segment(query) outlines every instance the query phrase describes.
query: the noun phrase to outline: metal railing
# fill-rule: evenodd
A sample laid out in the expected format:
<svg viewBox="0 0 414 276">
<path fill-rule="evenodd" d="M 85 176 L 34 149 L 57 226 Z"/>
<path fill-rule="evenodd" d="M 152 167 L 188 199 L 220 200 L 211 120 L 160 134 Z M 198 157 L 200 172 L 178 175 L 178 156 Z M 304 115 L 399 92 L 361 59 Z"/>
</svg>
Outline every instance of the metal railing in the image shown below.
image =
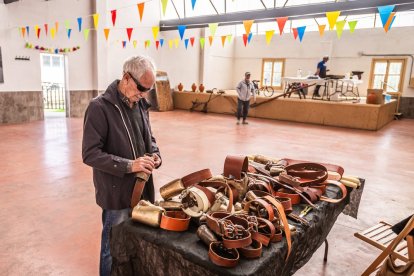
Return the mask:
<svg viewBox="0 0 414 276">
<path fill-rule="evenodd" d="M 61 83 L 55 83 L 43 82 L 42 85 L 43 97 L 44 105 L 44 109 L 60 109 L 64 110 L 65 108 L 65 92 L 64 85 Z"/>
</svg>

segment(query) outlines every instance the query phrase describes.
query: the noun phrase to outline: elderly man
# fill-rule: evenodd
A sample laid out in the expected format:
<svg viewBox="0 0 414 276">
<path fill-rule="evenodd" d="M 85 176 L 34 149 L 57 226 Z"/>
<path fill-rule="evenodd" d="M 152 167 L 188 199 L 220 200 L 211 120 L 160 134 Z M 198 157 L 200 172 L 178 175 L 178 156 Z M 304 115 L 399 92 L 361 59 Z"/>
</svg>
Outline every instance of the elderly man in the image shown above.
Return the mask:
<svg viewBox="0 0 414 276">
<path fill-rule="evenodd" d="M 244 124 L 248 124 L 247 119 L 251 95 L 253 95 L 254 101 L 255 103 L 256 101 L 256 95 L 254 89 L 254 85 L 250 80 L 250 76 L 251 76 L 250 72 L 246 72 L 244 80 L 240 81 L 238 85 L 237 86 L 238 99 L 237 112 L 237 124 L 240 124 L 240 118 L 243 117 L 243 119 L 242 123 Z"/>
<path fill-rule="evenodd" d="M 113 81 L 103 94 L 93 99 L 87 108 L 84 120 L 84 128 L 82 150 L 83 162 L 93 168 L 93 180 L 95 188 L 96 202 L 102 209 L 102 219 L 103 227 L 101 241 L 100 266 L 100 275 L 109 275 L 111 270 L 112 258 L 110 254 L 109 237 L 111 227 L 120 223 L 129 217 L 131 210 L 131 203 L 140 200 L 131 198 L 140 183 L 135 176 L 140 174 L 151 175 L 152 171 L 161 165 L 161 158 L 156 141 L 152 134 L 148 114 L 149 105 L 144 97 L 153 86 L 155 82 L 155 66 L 149 58 L 141 56 L 137 56 L 128 59 L 124 64 L 122 79 Z M 154 189 L 151 176 L 141 189 L 142 198 L 154 202 Z"/>
</svg>

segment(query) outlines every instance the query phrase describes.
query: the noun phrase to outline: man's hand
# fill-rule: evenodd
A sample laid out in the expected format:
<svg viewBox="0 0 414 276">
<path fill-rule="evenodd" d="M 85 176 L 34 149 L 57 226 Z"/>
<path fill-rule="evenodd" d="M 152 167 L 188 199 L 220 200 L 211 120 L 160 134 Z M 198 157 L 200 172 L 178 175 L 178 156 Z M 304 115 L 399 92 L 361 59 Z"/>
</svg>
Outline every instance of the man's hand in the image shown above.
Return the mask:
<svg viewBox="0 0 414 276">
<path fill-rule="evenodd" d="M 134 173 L 139 172 L 143 172 L 147 174 L 151 174 L 153 169 L 155 168 L 155 161 L 153 157 L 151 156 L 144 156 L 136 159 L 132 162 L 132 172 Z"/>
<path fill-rule="evenodd" d="M 159 167 L 161 163 L 161 159 L 159 155 L 154 153 L 153 153 L 152 157 L 154 161 L 154 165 L 156 169 L 157 168 Z"/>
</svg>

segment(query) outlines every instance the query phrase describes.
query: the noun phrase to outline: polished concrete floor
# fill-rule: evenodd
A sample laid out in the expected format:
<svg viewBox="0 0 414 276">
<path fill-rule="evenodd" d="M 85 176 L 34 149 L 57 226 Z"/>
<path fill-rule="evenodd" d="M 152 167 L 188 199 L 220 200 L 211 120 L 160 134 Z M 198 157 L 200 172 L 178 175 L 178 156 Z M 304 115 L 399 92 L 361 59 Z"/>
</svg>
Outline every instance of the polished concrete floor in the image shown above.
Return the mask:
<svg viewBox="0 0 414 276">
<path fill-rule="evenodd" d="M 393 223 L 414 212 L 414 120 L 394 121 L 378 132 L 345 129 L 259 119 L 251 119 L 249 125 L 236 125 L 234 117 L 228 116 L 175 111 L 162 113 L 151 113 L 152 127 L 163 157 L 163 165 L 154 175 L 157 188 L 172 179 L 209 166 L 214 173 L 221 173 L 225 156 L 229 154 L 250 154 L 255 153 L 278 157 L 285 157 L 341 164 L 347 173 L 365 178 L 366 182 L 358 220 L 342 215 L 338 219 L 328 237 L 330 247 L 328 263 L 323 265 L 323 245 L 296 275 L 359 275 L 380 252 L 353 237 L 353 233 L 383 220 Z M 81 156 L 82 119 L 46 118 L 46 120 L 24 124 L 0 126 L 0 207 L 0 275 L 97 275 L 101 224 L 101 211 L 95 203 L 91 169 L 82 163 Z"/>
</svg>

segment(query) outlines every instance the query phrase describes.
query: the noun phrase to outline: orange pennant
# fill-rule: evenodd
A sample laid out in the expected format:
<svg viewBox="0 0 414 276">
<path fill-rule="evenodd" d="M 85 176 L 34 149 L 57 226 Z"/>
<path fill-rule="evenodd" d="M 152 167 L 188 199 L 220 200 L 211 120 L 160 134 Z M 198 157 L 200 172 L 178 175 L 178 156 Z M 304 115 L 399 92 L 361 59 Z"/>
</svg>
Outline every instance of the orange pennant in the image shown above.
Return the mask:
<svg viewBox="0 0 414 276">
<path fill-rule="evenodd" d="M 48 24 L 46 24 L 48 23 L 44 24 L 45 32 L 46 37 L 48 33 Z"/>
<path fill-rule="evenodd" d="M 106 40 L 107 42 L 108 40 L 108 38 L 110 30 L 109 28 L 104 28 L 104 32 Z"/>
<path fill-rule="evenodd" d="M 213 36 L 209 36 L 209 41 L 210 47 L 212 45 L 214 37 Z"/>
<path fill-rule="evenodd" d="M 277 23 L 279 28 L 280 34 L 281 35 L 282 35 L 284 27 L 288 19 L 288 17 L 279 17 L 281 18 L 276 18 Z"/>
<path fill-rule="evenodd" d="M 222 44 L 223 48 L 224 47 L 227 36 L 225 35 L 223 36 L 221 36 Z"/>
<path fill-rule="evenodd" d="M 137 5 L 140 18 L 140 22 L 142 22 L 142 20 L 144 9 L 145 2 L 141 3 L 138 3 Z"/>
<path fill-rule="evenodd" d="M 25 37 L 26 28 L 24 27 L 22 27 L 21 30 L 22 37 Z"/>
<path fill-rule="evenodd" d="M 319 25 L 318 28 L 319 28 L 319 32 L 321 37 L 324 35 L 324 31 L 326 27 L 326 25 Z"/>
<path fill-rule="evenodd" d="M 391 12 L 391 13 L 384 27 L 386 33 L 387 32 L 388 32 L 390 28 L 391 24 L 394 19 L 394 17 L 396 13 L 397 12 Z"/>
<path fill-rule="evenodd" d="M 56 34 L 58 32 L 58 28 L 59 24 L 58 22 L 55 22 L 55 28 Z"/>
<path fill-rule="evenodd" d="M 248 34 L 250 33 L 251 28 L 254 21 L 255 20 L 244 20 L 243 22 L 245 30 L 245 33 Z"/>
</svg>

